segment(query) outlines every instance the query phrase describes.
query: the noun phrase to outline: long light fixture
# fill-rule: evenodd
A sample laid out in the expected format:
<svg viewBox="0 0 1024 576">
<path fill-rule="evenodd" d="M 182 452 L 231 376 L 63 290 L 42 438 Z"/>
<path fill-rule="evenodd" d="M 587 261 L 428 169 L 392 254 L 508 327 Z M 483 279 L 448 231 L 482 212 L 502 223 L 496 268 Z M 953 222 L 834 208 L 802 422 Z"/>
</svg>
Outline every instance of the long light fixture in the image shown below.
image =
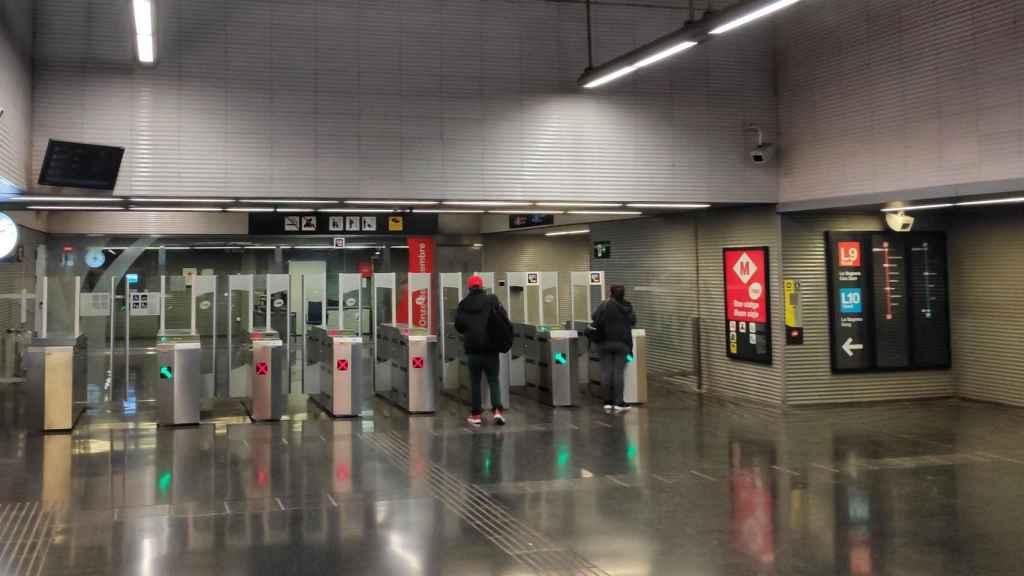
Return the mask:
<svg viewBox="0 0 1024 576">
<path fill-rule="evenodd" d="M 727 22 L 711 30 L 709 34 L 718 35 L 740 27 L 748 23 L 766 16 L 792 5 L 800 0 L 777 0 L 772 3 Z"/>
<path fill-rule="evenodd" d="M 133 0 L 133 7 L 136 38 L 137 57 L 140 63 L 151 65 L 155 63 L 156 51 L 155 45 L 153 0 Z"/>
<path fill-rule="evenodd" d="M 317 205 L 338 204 L 339 200 L 315 200 L 293 199 L 241 199 L 240 202 L 254 204 L 296 204 Z"/>
<path fill-rule="evenodd" d="M 938 203 L 936 204 L 931 204 L 910 206 L 883 208 L 881 211 L 886 213 L 891 212 L 901 212 L 922 210 L 939 209 L 952 207 L 956 204 L 950 203 Z"/>
<path fill-rule="evenodd" d="M 14 196 L 1 200 L 4 202 L 46 202 L 50 201 L 57 202 L 120 202 L 124 198 L 108 197 L 74 196 Z"/>
<path fill-rule="evenodd" d="M 389 209 L 367 208 L 320 208 L 315 211 L 323 213 L 390 213 L 395 212 L 395 210 Z"/>
<path fill-rule="evenodd" d="M 413 209 L 412 213 L 422 213 L 445 214 L 480 214 L 486 211 L 479 209 Z"/>
<path fill-rule="evenodd" d="M 704 203 L 630 203 L 625 206 L 632 208 L 650 208 L 673 209 L 703 209 L 708 208 L 712 205 Z"/>
<path fill-rule="evenodd" d="M 488 210 L 488 214 L 530 214 L 551 215 L 564 214 L 566 211 L 554 210 L 535 210 L 531 209 L 529 210 Z"/>
<path fill-rule="evenodd" d="M 131 206 L 130 210 L 134 211 L 151 212 L 223 212 L 224 208 L 204 207 L 161 207 L 139 206 Z"/>
<path fill-rule="evenodd" d="M 440 203 L 438 201 L 422 200 L 346 200 L 344 204 L 367 205 L 391 205 L 402 206 L 425 205 L 436 205 Z"/>
<path fill-rule="evenodd" d="M 589 210 L 581 210 L 579 211 L 569 211 L 568 214 L 579 215 L 641 215 L 644 213 L 640 211 L 611 211 Z"/>
<path fill-rule="evenodd" d="M 169 197 L 165 198 L 159 197 L 137 197 L 129 199 L 134 203 L 205 203 L 209 204 L 216 203 L 233 203 L 235 200 L 227 199 L 203 198 L 187 198 Z"/>
<path fill-rule="evenodd" d="M 444 201 L 442 204 L 452 206 L 471 206 L 494 207 L 522 207 L 533 205 L 529 202 L 492 201 Z"/>
<path fill-rule="evenodd" d="M 591 230 L 587 229 L 580 229 L 576 230 L 572 230 L 551 232 L 545 233 L 545 236 L 551 237 L 572 235 L 589 234 Z"/>
<path fill-rule="evenodd" d="M 312 208 L 286 208 L 278 207 L 275 212 L 282 213 L 308 213 L 316 210 Z"/>
<path fill-rule="evenodd" d="M 274 212 L 274 208 L 266 207 L 232 207 L 225 210 L 231 212 L 258 213 L 270 212 Z"/>
<path fill-rule="evenodd" d="M 70 205 L 30 205 L 25 208 L 28 210 L 39 210 L 43 211 L 50 210 L 75 211 L 106 211 L 123 210 L 123 207 L 119 206 L 92 206 Z"/>
<path fill-rule="evenodd" d="M 549 207 L 584 208 L 613 208 L 622 207 L 623 203 L 591 202 L 537 202 L 536 206 Z"/>
<path fill-rule="evenodd" d="M 985 200 L 958 202 L 955 205 L 959 207 L 964 206 L 996 205 L 1001 204 L 1021 203 L 1024 202 L 1024 197 L 1013 197 L 1009 198 L 1001 198 Z"/>
<path fill-rule="evenodd" d="M 578 85 L 586 89 L 593 89 L 628 75 L 636 71 L 686 51 L 716 36 L 773 13 L 794 4 L 800 0 L 749 0 L 719 12 L 709 14 L 700 20 L 691 22 L 638 48 L 611 60 L 599 66 L 586 69 L 577 81 Z"/>
</svg>

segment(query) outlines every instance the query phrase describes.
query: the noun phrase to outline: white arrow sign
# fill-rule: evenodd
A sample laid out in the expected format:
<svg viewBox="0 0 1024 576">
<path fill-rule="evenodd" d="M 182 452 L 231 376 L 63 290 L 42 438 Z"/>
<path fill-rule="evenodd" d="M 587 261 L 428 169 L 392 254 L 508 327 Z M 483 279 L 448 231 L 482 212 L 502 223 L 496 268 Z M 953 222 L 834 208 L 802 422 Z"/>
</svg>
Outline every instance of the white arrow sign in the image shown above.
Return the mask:
<svg viewBox="0 0 1024 576">
<path fill-rule="evenodd" d="M 863 344 L 855 344 L 852 337 L 851 337 L 846 340 L 842 346 L 842 350 L 850 357 L 854 357 L 854 350 L 863 350 L 864 346 Z"/>
</svg>

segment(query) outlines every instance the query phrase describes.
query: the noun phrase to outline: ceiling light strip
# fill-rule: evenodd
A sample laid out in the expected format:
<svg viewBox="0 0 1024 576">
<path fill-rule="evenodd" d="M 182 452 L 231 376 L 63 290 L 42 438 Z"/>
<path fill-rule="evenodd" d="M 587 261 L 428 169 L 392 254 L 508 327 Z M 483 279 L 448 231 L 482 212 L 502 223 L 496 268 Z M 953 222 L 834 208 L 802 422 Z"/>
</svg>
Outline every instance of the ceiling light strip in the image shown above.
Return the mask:
<svg viewBox="0 0 1024 576">
<path fill-rule="evenodd" d="M 649 208 L 672 209 L 701 209 L 710 208 L 711 204 L 701 203 L 630 203 L 625 205 L 631 208 Z"/>
<path fill-rule="evenodd" d="M 51 211 L 115 211 L 123 210 L 123 207 L 117 206 L 92 206 L 70 205 L 30 205 L 25 207 L 28 210 Z"/>
<path fill-rule="evenodd" d="M 253 204 L 293 204 L 316 205 L 321 205 L 338 204 L 339 200 L 316 200 L 294 199 L 240 199 L 239 202 Z"/>
<path fill-rule="evenodd" d="M 938 209 L 953 207 L 954 203 L 939 203 L 935 204 L 931 204 L 910 206 L 883 208 L 881 211 L 886 213 L 891 212 L 899 212 L 925 210 Z"/>
<path fill-rule="evenodd" d="M 55 202 L 120 202 L 123 198 L 109 197 L 75 196 L 14 196 L 1 200 L 5 202 L 46 202 L 50 201 Z"/>
<path fill-rule="evenodd" d="M 346 200 L 344 204 L 365 205 L 392 205 L 396 206 L 435 205 L 439 204 L 439 201 L 425 200 Z"/>
<path fill-rule="evenodd" d="M 545 233 L 545 236 L 551 237 L 573 235 L 589 234 L 591 230 L 587 229 L 581 229 L 577 230 L 572 230 L 551 232 Z"/>
</svg>

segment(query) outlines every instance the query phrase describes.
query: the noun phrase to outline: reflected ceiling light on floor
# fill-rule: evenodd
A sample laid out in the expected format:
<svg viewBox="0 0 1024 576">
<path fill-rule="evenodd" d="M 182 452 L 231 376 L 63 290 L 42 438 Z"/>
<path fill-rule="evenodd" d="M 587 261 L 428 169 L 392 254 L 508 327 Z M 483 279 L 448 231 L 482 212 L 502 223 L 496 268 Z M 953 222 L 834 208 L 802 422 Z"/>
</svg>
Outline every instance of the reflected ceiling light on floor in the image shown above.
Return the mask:
<svg viewBox="0 0 1024 576">
<path fill-rule="evenodd" d="M 443 204 L 453 206 L 471 206 L 494 207 L 500 207 L 504 206 L 508 207 L 529 206 L 533 204 L 529 202 L 515 202 L 511 201 L 507 202 L 503 201 L 444 201 Z"/>
<path fill-rule="evenodd" d="M 134 211 L 151 212 L 223 212 L 224 208 L 204 207 L 161 207 L 139 206 L 131 206 L 130 210 Z"/>
<path fill-rule="evenodd" d="M 590 233 L 590 229 L 580 229 L 576 230 L 571 230 L 551 232 L 545 233 L 545 236 L 551 237 L 558 236 L 577 235 Z"/>
<path fill-rule="evenodd" d="M 641 215 L 644 213 L 640 211 L 596 211 L 583 210 L 579 211 L 569 211 L 568 214 L 581 215 Z"/>
<path fill-rule="evenodd" d="M 969 206 L 992 205 L 1003 204 L 1020 203 L 1024 202 L 1024 197 L 1013 197 L 1011 198 L 1004 198 L 984 200 L 958 202 L 954 205 L 959 206 Z"/>
<path fill-rule="evenodd" d="M 422 213 L 445 214 L 481 214 L 485 212 L 484 210 L 476 209 L 413 209 L 413 213 Z"/>
<path fill-rule="evenodd" d="M 143 197 L 141 198 L 130 198 L 131 202 L 136 203 L 204 203 L 208 204 L 217 203 L 233 203 L 235 200 L 227 199 L 193 198 L 178 198 L 168 197 L 164 198 L 158 197 Z"/>
<path fill-rule="evenodd" d="M 525 210 L 519 209 L 521 210 L 488 210 L 488 214 L 530 214 L 551 215 L 564 214 L 566 211 L 554 210 L 539 210 L 529 209 Z"/>
<path fill-rule="evenodd" d="M 110 211 L 123 210 L 123 207 L 117 206 L 92 206 L 70 205 L 30 205 L 25 208 L 31 210 L 50 210 L 73 211 Z"/>
<path fill-rule="evenodd" d="M 231 212 L 243 212 L 247 213 L 264 212 L 274 212 L 274 208 L 254 207 L 235 207 L 231 208 L 227 208 L 226 211 Z"/>
<path fill-rule="evenodd" d="M 436 205 L 440 203 L 438 201 L 420 200 L 346 200 L 344 204 L 369 205 L 395 205 L 399 206 L 420 205 Z"/>
<path fill-rule="evenodd" d="M 933 204 L 909 206 L 884 208 L 880 211 L 887 213 L 890 212 L 902 212 L 920 210 L 925 210 L 947 208 L 955 206 L 951 203 L 939 203 L 937 204 Z"/>
<path fill-rule="evenodd" d="M 3 200 L 3 202 L 45 202 L 49 201 L 58 202 L 120 202 L 123 198 L 108 197 L 66 196 L 13 196 Z"/>
<path fill-rule="evenodd" d="M 153 64 L 155 61 L 155 52 L 154 19 L 153 0 L 133 0 L 133 7 L 136 36 L 137 57 L 140 63 L 147 64 Z"/>
<path fill-rule="evenodd" d="M 711 204 L 695 203 L 630 203 L 625 206 L 632 208 L 651 208 L 674 209 L 702 209 L 709 208 Z"/>
<path fill-rule="evenodd" d="M 800 0 L 778 0 L 761 8 L 729 21 L 711 30 L 709 34 L 718 35 L 740 27 L 748 23 L 766 16 L 792 5 Z"/>
<path fill-rule="evenodd" d="M 537 202 L 536 205 L 544 207 L 556 207 L 579 208 L 612 208 L 623 207 L 622 203 L 589 202 L 588 202 Z"/>
<path fill-rule="evenodd" d="M 315 211 L 323 213 L 391 213 L 396 211 L 392 209 L 364 208 L 320 208 Z"/>
<path fill-rule="evenodd" d="M 242 203 L 261 204 L 296 204 L 319 205 L 336 204 L 340 202 L 337 200 L 313 200 L 291 199 L 241 199 L 238 201 Z"/>
</svg>

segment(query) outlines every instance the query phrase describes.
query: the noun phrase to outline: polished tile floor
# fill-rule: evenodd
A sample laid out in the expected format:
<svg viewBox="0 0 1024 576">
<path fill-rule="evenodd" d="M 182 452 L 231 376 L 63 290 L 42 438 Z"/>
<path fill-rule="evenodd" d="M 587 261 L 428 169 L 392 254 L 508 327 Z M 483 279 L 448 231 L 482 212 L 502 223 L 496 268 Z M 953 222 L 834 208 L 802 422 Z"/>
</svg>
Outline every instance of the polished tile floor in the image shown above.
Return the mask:
<svg viewBox="0 0 1024 576">
<path fill-rule="evenodd" d="M 0 574 L 466 574 L 744 575 L 748 574 L 863 575 L 1024 574 L 1024 410 L 951 400 L 779 411 L 657 389 L 650 406 L 613 417 L 595 405 L 556 411 L 517 397 L 509 426 L 466 429 L 462 405 L 447 399 L 438 415 L 411 417 L 378 400 L 372 419 L 331 421 L 300 398 L 293 402 L 291 419 L 273 424 L 248 424 L 235 404 L 218 404 L 195 428 L 159 429 L 152 423 L 153 407 L 140 406 L 134 414 L 91 410 L 72 435 L 25 435 L 6 401 L 0 422 Z"/>
</svg>

